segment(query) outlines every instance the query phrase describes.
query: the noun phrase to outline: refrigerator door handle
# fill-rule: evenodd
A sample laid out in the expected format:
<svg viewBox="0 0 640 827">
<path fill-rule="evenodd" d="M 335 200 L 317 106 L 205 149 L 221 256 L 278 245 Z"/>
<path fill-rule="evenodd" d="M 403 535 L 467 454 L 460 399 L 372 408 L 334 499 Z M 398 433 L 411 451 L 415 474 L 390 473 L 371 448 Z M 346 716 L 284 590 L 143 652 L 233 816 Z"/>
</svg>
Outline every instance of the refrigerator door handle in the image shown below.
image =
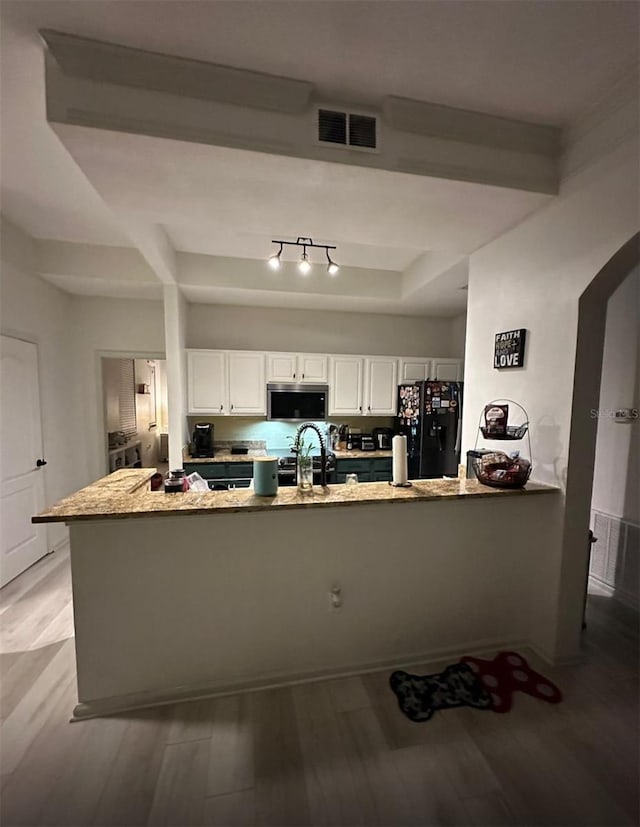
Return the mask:
<svg viewBox="0 0 640 827">
<path fill-rule="evenodd" d="M 461 423 L 462 409 L 460 403 L 460 387 L 458 384 L 456 395 L 457 399 L 456 416 L 456 431 L 455 448 L 454 446 L 455 453 L 459 455 L 461 450 L 461 433 L 462 435 Z"/>
</svg>

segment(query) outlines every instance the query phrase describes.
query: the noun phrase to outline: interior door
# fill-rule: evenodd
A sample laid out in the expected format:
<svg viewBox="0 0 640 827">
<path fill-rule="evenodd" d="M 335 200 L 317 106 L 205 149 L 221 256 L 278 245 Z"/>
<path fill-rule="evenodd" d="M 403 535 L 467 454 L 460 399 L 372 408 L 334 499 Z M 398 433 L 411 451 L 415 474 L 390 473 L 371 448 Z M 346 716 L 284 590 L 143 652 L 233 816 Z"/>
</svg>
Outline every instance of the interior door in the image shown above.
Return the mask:
<svg viewBox="0 0 640 827">
<path fill-rule="evenodd" d="M 46 526 L 31 524 L 31 516 L 44 509 L 44 466 L 36 464 L 43 461 L 37 345 L 2 335 L 1 342 L 2 392 L 0 396 L 0 455 L 2 536 L 0 550 L 0 586 L 4 585 L 47 553 Z"/>
</svg>

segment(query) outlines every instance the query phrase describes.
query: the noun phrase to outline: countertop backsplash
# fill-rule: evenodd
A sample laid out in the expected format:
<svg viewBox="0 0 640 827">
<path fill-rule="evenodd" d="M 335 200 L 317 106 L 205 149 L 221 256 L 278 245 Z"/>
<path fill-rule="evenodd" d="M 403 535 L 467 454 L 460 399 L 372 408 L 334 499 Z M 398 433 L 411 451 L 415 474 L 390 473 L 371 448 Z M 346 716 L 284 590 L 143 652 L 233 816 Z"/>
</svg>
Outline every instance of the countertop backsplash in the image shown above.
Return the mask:
<svg viewBox="0 0 640 827">
<path fill-rule="evenodd" d="M 224 442 L 245 443 L 258 440 L 264 441 L 269 449 L 285 447 L 289 444 L 289 437 L 294 437 L 298 427 L 302 423 L 281 421 L 268 421 L 264 418 L 227 416 L 188 416 L 189 433 L 192 434 L 195 422 L 209 422 L 214 424 L 214 440 L 216 444 Z M 327 430 L 330 424 L 345 424 L 364 433 L 370 433 L 373 428 L 385 427 L 392 428 L 394 424 L 394 417 L 337 417 L 316 423 L 323 433 Z"/>
</svg>

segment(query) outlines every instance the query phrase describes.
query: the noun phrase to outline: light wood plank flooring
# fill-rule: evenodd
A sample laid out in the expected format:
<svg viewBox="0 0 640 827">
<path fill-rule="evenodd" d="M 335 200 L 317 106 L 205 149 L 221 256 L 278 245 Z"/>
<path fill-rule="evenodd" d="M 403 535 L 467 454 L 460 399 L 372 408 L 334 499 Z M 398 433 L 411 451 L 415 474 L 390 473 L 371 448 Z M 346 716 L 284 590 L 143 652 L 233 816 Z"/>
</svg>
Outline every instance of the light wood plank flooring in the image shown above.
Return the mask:
<svg viewBox="0 0 640 827">
<path fill-rule="evenodd" d="M 399 712 L 385 672 L 176 705 L 74 724 L 67 722 L 75 700 L 73 632 L 68 554 L 60 553 L 47 557 L 0 592 L 2 695 L 2 825 L 123 825 L 225 825 L 638 825 L 638 616 L 602 595 L 590 595 L 584 662 L 574 667 L 550 668 L 526 651 L 532 665 L 560 684 L 566 700 L 556 707 L 520 694 L 511 713 L 502 716 L 467 708 L 437 713 L 429 723 L 412 724 Z M 433 672 L 446 664 L 415 664 L 414 672 Z"/>
</svg>

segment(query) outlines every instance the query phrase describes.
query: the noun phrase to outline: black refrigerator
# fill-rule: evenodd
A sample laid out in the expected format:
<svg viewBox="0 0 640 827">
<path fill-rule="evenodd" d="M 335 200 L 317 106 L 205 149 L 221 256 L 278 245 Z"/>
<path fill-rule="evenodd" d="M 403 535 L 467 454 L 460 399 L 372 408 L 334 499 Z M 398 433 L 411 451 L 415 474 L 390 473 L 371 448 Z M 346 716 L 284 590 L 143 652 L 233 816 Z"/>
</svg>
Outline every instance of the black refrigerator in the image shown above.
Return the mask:
<svg viewBox="0 0 640 827">
<path fill-rule="evenodd" d="M 398 414 L 396 422 L 396 432 L 407 436 L 409 479 L 451 477 L 457 477 L 460 454 L 462 418 L 463 384 L 459 382 L 435 381 L 429 380 L 398 386 Z"/>
</svg>

